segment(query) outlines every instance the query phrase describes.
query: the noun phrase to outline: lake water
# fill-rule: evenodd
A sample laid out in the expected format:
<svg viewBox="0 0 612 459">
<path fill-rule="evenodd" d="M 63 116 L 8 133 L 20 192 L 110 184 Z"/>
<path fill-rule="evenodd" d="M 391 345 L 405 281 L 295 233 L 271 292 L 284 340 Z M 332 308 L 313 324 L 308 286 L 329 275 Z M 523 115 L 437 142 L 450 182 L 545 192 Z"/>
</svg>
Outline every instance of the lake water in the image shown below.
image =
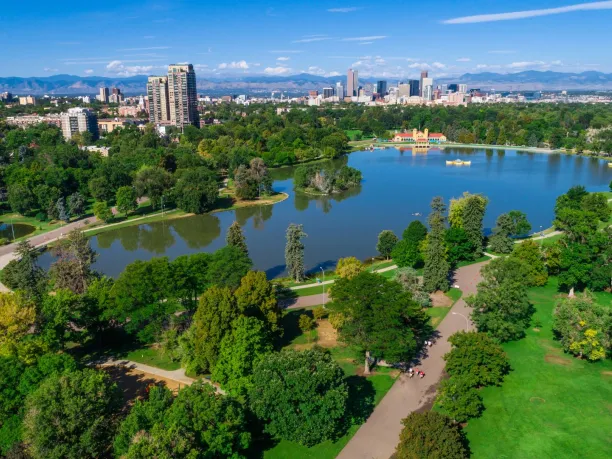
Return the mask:
<svg viewBox="0 0 612 459">
<path fill-rule="evenodd" d="M 612 178 L 612 170 L 605 161 L 568 155 L 521 152 L 513 150 L 450 148 L 430 150 L 426 153 L 391 149 L 356 152 L 338 161 L 360 169 L 363 175 L 361 187 L 330 197 L 311 196 L 293 192 L 292 180 L 293 168 L 273 170 L 274 190 L 288 192 L 289 199 L 272 206 L 255 207 L 124 228 L 91 237 L 92 247 L 100 254 L 94 269 L 115 277 L 131 262 L 165 255 L 172 259 L 180 255 L 215 250 L 225 245 L 225 232 L 235 219 L 239 222 L 245 233 L 250 254 L 256 269 L 266 271 L 270 278 L 284 274 L 285 230 L 290 223 L 301 223 L 308 236 L 305 240 L 305 263 L 308 270 L 331 267 L 339 257 L 355 256 L 363 260 L 376 255 L 377 234 L 382 230 L 391 229 L 399 236 L 412 219 L 419 219 L 425 223 L 432 197 L 441 195 L 448 204 L 449 198 L 461 196 L 464 191 L 486 194 L 490 201 L 485 218 L 485 229 L 490 230 L 499 214 L 517 209 L 526 213 L 535 231 L 551 226 L 555 198 L 574 185 L 583 185 L 590 191 L 606 191 Z M 472 161 L 470 166 L 447 166 L 446 161 L 459 158 Z M 51 255 L 47 253 L 40 262 L 47 267 L 51 262 Z"/>
</svg>

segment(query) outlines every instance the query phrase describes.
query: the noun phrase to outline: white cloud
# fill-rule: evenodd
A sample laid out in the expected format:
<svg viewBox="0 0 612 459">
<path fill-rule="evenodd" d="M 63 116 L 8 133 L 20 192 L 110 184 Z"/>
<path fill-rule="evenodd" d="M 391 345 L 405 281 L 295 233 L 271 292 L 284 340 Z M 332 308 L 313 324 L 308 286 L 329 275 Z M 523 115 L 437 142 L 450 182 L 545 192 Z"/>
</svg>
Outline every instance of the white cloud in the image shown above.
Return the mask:
<svg viewBox="0 0 612 459">
<path fill-rule="evenodd" d="M 290 60 L 290 57 L 283 56 L 280 56 L 276 58 L 278 59 L 276 60 L 281 61 L 286 61 Z"/>
<path fill-rule="evenodd" d="M 169 49 L 172 47 L 166 46 L 155 46 L 153 47 L 131 48 L 126 48 L 118 49 L 118 51 L 135 51 L 154 50 L 158 50 Z"/>
<path fill-rule="evenodd" d="M 514 62 L 508 65 L 509 68 L 524 68 L 529 67 L 542 66 L 546 64 L 545 62 L 541 61 L 522 61 L 518 62 Z"/>
<path fill-rule="evenodd" d="M 219 70 L 220 69 L 248 69 L 249 67 L 248 63 L 244 60 L 239 60 L 241 61 L 235 61 L 228 63 L 222 63 L 218 65 Z"/>
<path fill-rule="evenodd" d="M 311 66 L 307 68 L 307 73 L 320 76 L 325 75 L 326 71 L 322 69 L 319 67 L 315 66 Z"/>
<path fill-rule="evenodd" d="M 447 66 L 439 62 L 434 62 L 431 66 L 436 69 L 443 69 Z"/>
<path fill-rule="evenodd" d="M 331 37 L 323 36 L 313 36 L 315 37 L 304 38 L 297 40 L 292 41 L 292 43 L 305 43 L 316 42 L 320 41 L 331 40 Z"/>
<path fill-rule="evenodd" d="M 287 67 L 279 66 L 277 67 L 268 67 L 264 69 L 264 73 L 270 75 L 283 75 L 287 74 L 291 72 L 291 69 Z"/>
<path fill-rule="evenodd" d="M 84 73 L 88 75 L 90 75 L 94 73 L 94 70 L 92 69 L 88 69 L 84 70 Z"/>
<path fill-rule="evenodd" d="M 441 21 L 445 24 L 459 24 L 474 23 L 489 22 L 520 19 L 543 16 L 580 11 L 603 10 L 612 9 L 612 1 L 601 1 L 597 2 L 585 3 L 552 8 L 494 14 L 488 14 L 460 17 Z"/>
<path fill-rule="evenodd" d="M 59 70 L 55 68 L 50 68 L 46 67 L 44 69 L 45 72 L 56 72 Z"/>
<path fill-rule="evenodd" d="M 370 45 L 374 43 L 373 41 L 368 41 L 366 42 L 361 42 L 357 44 L 359 45 Z"/>
<path fill-rule="evenodd" d="M 341 73 L 333 71 L 327 74 L 328 77 L 333 77 L 340 76 L 341 74 Z"/>
<path fill-rule="evenodd" d="M 470 62 L 471 60 L 470 58 L 464 57 L 463 58 L 459 58 L 455 60 L 458 62 Z"/>
<path fill-rule="evenodd" d="M 362 9 L 359 7 L 344 7 L 342 8 L 331 8 L 327 10 L 328 12 L 335 13 L 347 13 L 356 11 Z"/>
<path fill-rule="evenodd" d="M 360 41 L 364 42 L 369 41 L 378 40 L 387 38 L 387 36 L 363 36 L 361 37 L 360 37 L 343 38 L 342 41 Z"/>
<path fill-rule="evenodd" d="M 120 76 L 127 77 L 136 75 L 141 74 L 149 74 L 155 67 L 151 65 L 147 66 L 125 66 L 123 62 L 119 60 L 114 60 L 109 63 L 106 67 L 107 72 Z"/>
</svg>

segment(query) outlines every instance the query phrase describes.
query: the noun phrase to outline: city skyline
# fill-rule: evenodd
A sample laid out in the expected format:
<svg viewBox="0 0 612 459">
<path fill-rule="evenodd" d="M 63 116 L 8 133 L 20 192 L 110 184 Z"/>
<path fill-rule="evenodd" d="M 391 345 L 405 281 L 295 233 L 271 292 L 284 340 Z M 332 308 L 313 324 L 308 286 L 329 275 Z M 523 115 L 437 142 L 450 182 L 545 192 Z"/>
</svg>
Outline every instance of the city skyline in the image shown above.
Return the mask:
<svg viewBox="0 0 612 459">
<path fill-rule="evenodd" d="M 168 63 L 191 62 L 200 77 L 255 75 L 292 75 L 303 73 L 325 76 L 343 76 L 348 68 L 356 70 L 360 77 L 415 78 L 424 70 L 434 71 L 437 78 L 485 71 L 509 73 L 525 70 L 551 70 L 567 72 L 594 70 L 611 72 L 612 64 L 605 59 L 608 39 L 604 28 L 612 15 L 612 1 L 588 2 L 539 0 L 534 3 L 522 0 L 505 5 L 491 5 L 483 0 L 461 6 L 447 0 L 437 0 L 421 11 L 394 5 L 385 10 L 375 12 L 371 2 L 359 1 L 341 3 L 336 1 L 292 3 L 290 8 L 281 1 L 257 2 L 226 1 L 221 4 L 205 5 L 194 1 L 172 2 L 125 2 L 103 8 L 81 2 L 59 5 L 36 0 L 26 15 L 17 3 L 5 5 L 0 21 L 0 36 L 3 40 L 1 76 L 47 76 L 57 74 L 118 77 L 162 74 Z M 190 41 L 171 33 L 175 28 L 190 29 Z M 385 16 L 394 17 L 406 15 L 407 21 L 385 21 Z M 224 21 L 207 20 L 202 26 L 202 18 L 226 17 Z M 417 36 L 425 39 L 414 45 Z M 373 12 L 381 18 L 373 21 Z M 558 32 L 571 29 L 571 34 Z M 104 33 L 91 34 L 93 29 Z"/>
</svg>

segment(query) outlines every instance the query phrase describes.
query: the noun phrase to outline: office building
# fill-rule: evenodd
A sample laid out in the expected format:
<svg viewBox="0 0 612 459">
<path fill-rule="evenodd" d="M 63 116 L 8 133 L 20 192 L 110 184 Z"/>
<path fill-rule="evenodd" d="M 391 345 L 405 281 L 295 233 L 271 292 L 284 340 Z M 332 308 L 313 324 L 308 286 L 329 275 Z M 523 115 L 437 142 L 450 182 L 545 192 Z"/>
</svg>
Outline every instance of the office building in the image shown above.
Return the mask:
<svg viewBox="0 0 612 459">
<path fill-rule="evenodd" d="M 168 69 L 168 91 L 170 110 L 170 120 L 172 125 L 182 127 L 189 125 L 199 126 L 199 117 L 197 109 L 197 103 L 196 76 L 192 64 L 180 64 L 178 65 L 170 65 Z"/>
<path fill-rule="evenodd" d="M 147 85 L 147 94 L 149 110 L 149 118 L 151 123 L 156 124 L 170 124 L 170 110 L 168 90 L 168 77 L 163 77 L 149 77 Z"/>
<path fill-rule="evenodd" d="M 448 90 L 452 93 L 459 92 L 458 89 L 458 85 L 456 84 L 449 84 L 448 86 Z"/>
<path fill-rule="evenodd" d="M 409 80 L 408 83 L 410 86 L 410 96 L 420 96 L 420 81 L 418 80 Z"/>
<path fill-rule="evenodd" d="M 327 88 L 323 88 L 323 98 L 326 99 L 330 98 L 334 96 L 334 88 L 330 87 L 325 87 Z"/>
<path fill-rule="evenodd" d="M 424 84 L 423 80 L 427 78 L 428 78 L 428 72 L 426 71 L 421 71 L 420 80 L 420 86 L 419 84 L 420 92 L 419 96 L 423 97 L 424 88 Z"/>
<path fill-rule="evenodd" d="M 429 101 L 433 99 L 433 78 L 423 77 L 421 81 L 422 87 L 422 94 L 421 96 L 424 100 Z"/>
<path fill-rule="evenodd" d="M 336 84 L 336 89 L 335 87 L 336 94 L 335 94 L 341 101 L 345 96 L 345 91 L 344 86 L 340 83 L 342 82 L 338 82 Z"/>
<path fill-rule="evenodd" d="M 103 87 L 99 89 L 99 94 L 97 97 L 98 101 L 100 101 L 102 103 L 108 103 L 109 101 L 109 89 L 105 87 Z"/>
<path fill-rule="evenodd" d="M 4 93 L 0 93 L 0 100 L 5 101 L 10 101 L 14 98 L 13 97 L 12 93 L 8 92 L 2 92 Z"/>
<path fill-rule="evenodd" d="M 346 95 L 347 97 L 358 96 L 359 94 L 358 71 L 356 70 L 349 69 L 347 75 L 347 90 Z"/>
<path fill-rule="evenodd" d="M 35 105 L 36 103 L 36 98 L 32 96 L 20 96 L 19 99 L 19 104 L 22 105 Z"/>
<path fill-rule="evenodd" d="M 315 98 L 319 95 L 318 90 L 310 90 L 309 93 L 309 97 L 314 98 Z"/>
<path fill-rule="evenodd" d="M 387 81 L 383 80 L 381 80 L 377 82 L 376 89 L 376 93 L 382 96 L 386 95 L 387 91 Z"/>
<path fill-rule="evenodd" d="M 398 95 L 401 97 L 410 97 L 411 93 L 411 87 L 410 83 L 400 83 L 398 86 Z"/>
<path fill-rule="evenodd" d="M 66 140 L 71 139 L 75 133 L 91 132 L 93 141 L 98 138 L 98 124 L 96 115 L 87 108 L 69 108 L 67 112 L 60 114 L 62 134 Z"/>
<path fill-rule="evenodd" d="M 119 95 L 121 94 L 121 90 L 118 88 L 112 88 L 111 91 L 112 94 L 115 95 Z"/>
<path fill-rule="evenodd" d="M 458 84 L 458 92 L 463 93 L 467 93 L 467 85 L 465 84 Z"/>
</svg>

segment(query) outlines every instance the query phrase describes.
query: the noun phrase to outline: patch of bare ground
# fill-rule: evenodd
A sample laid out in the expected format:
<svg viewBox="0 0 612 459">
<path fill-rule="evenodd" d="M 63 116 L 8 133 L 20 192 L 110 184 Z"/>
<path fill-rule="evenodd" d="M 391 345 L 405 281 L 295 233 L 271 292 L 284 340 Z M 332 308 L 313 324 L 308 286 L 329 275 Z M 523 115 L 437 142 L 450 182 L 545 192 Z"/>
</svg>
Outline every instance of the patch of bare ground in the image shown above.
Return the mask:
<svg viewBox="0 0 612 459">
<path fill-rule="evenodd" d="M 317 330 L 318 338 L 317 343 L 319 346 L 329 348 L 338 346 L 337 336 L 338 338 L 337 330 L 334 329 L 327 319 L 319 320 L 317 326 Z"/>
<path fill-rule="evenodd" d="M 549 363 L 551 363 L 565 366 L 569 365 L 573 362 L 569 359 L 554 355 L 548 354 L 545 357 L 545 361 Z"/>
<path fill-rule="evenodd" d="M 603 371 L 600 373 L 604 376 L 607 376 L 612 377 L 612 371 Z"/>
<path fill-rule="evenodd" d="M 432 307 L 451 307 L 453 304 L 453 300 L 447 296 L 444 292 L 440 291 L 435 292 L 430 294 L 430 298 L 432 302 Z"/>
</svg>

